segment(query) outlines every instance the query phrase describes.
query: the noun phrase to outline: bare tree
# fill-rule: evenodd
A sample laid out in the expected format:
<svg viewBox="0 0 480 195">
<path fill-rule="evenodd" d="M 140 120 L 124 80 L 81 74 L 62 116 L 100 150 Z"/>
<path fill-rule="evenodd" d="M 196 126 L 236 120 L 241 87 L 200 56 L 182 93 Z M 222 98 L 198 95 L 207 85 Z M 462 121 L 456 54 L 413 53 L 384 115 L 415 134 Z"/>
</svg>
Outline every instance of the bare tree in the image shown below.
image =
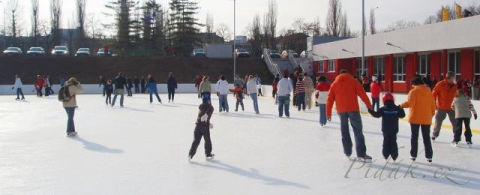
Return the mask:
<svg viewBox="0 0 480 195">
<path fill-rule="evenodd" d="M 370 24 L 369 28 L 370 26 L 370 34 L 376 34 L 376 25 L 375 10 L 373 7 L 370 11 L 369 26 Z"/>
<path fill-rule="evenodd" d="M 232 40 L 232 34 L 229 27 L 226 24 L 222 23 L 220 24 L 216 27 L 216 31 L 217 35 L 221 37 L 226 41 Z"/>
<path fill-rule="evenodd" d="M 32 37 L 33 39 L 32 44 L 35 46 L 39 45 L 38 44 L 38 38 L 39 32 L 38 28 L 39 24 L 39 0 L 31 0 L 32 12 L 32 24 L 31 22 L 32 28 Z"/>
<path fill-rule="evenodd" d="M 268 10 L 267 14 L 268 22 L 269 37 L 269 44 L 271 47 L 275 47 L 276 43 L 275 44 L 277 23 L 278 7 L 276 1 L 277 0 L 269 0 Z"/>
<path fill-rule="evenodd" d="M 249 29 L 249 35 L 250 39 L 249 40 L 251 47 L 251 51 L 253 56 L 260 56 L 262 52 L 262 41 L 261 28 L 260 17 L 259 15 L 255 15 Z"/>
<path fill-rule="evenodd" d="M 329 7 L 326 24 L 326 31 L 327 35 L 331 36 L 338 37 L 340 33 L 340 24 L 342 20 L 342 6 L 340 0 L 330 0 L 329 3 Z"/>
<path fill-rule="evenodd" d="M 62 3 L 62 0 L 51 0 L 50 5 L 50 10 L 51 14 L 50 17 L 52 42 L 52 44 L 57 45 L 61 44 L 62 35 L 60 31 Z"/>
<path fill-rule="evenodd" d="M 78 47 L 84 47 L 85 43 L 85 28 L 86 8 L 86 1 L 88 0 L 76 0 L 76 9 L 77 31 L 76 44 L 74 44 Z"/>
<path fill-rule="evenodd" d="M 346 13 L 344 13 L 341 18 L 340 20 L 339 27 L 339 32 L 338 36 L 343 37 L 349 37 L 351 36 L 351 32 L 348 25 L 348 18 Z"/>
<path fill-rule="evenodd" d="M 205 26 L 206 33 L 213 33 L 214 24 L 214 20 L 212 15 L 208 13 L 206 17 L 206 21 Z"/>
<path fill-rule="evenodd" d="M 18 22 L 18 11 L 19 9 L 18 0 L 9 0 L 7 5 L 9 10 L 8 10 L 10 14 L 10 27 L 11 31 L 12 43 L 13 45 L 17 46 L 18 42 L 17 37 L 20 32 L 20 30 Z"/>
</svg>

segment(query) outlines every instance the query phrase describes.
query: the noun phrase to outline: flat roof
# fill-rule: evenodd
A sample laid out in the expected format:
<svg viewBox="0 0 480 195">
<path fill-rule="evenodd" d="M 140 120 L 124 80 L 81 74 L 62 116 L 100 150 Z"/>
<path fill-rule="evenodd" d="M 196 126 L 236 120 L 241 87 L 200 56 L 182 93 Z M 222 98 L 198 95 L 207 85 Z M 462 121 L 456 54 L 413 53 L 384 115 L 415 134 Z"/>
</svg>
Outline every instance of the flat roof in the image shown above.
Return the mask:
<svg viewBox="0 0 480 195">
<path fill-rule="evenodd" d="M 455 49 L 480 47 L 480 15 L 471 17 L 432 24 L 424 25 L 412 28 L 398 30 L 390 32 L 380 33 L 373 35 L 367 35 L 365 38 L 365 56 L 379 56 L 393 54 L 397 54 L 419 52 L 436 51 L 446 49 Z M 362 44 L 361 37 L 354 38 L 315 45 L 313 47 L 313 56 L 315 61 L 334 59 L 343 59 L 348 58 L 361 57 L 362 53 Z"/>
</svg>

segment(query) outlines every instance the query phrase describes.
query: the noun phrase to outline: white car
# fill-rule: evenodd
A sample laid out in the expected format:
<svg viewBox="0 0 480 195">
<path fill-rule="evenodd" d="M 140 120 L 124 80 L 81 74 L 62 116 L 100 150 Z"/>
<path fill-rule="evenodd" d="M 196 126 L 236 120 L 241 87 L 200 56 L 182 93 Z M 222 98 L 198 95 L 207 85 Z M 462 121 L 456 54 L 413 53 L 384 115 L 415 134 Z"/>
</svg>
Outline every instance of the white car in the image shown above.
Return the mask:
<svg viewBox="0 0 480 195">
<path fill-rule="evenodd" d="M 194 49 L 192 55 L 194 57 L 206 57 L 206 53 L 205 53 L 204 49 L 198 48 L 199 49 Z"/>
<path fill-rule="evenodd" d="M 32 47 L 27 51 L 27 55 L 30 56 L 44 56 L 45 54 L 45 50 L 41 47 Z"/>
<path fill-rule="evenodd" d="M 88 48 L 79 48 L 76 53 L 75 56 L 90 56 L 90 49 Z"/>
<path fill-rule="evenodd" d="M 55 56 L 68 56 L 69 54 L 68 48 L 65 46 L 55 46 L 53 50 L 51 52 L 52 55 Z"/>
<path fill-rule="evenodd" d="M 3 51 L 3 54 L 9 56 L 14 56 L 21 55 L 23 53 L 21 49 L 17 47 L 8 47 L 7 49 Z"/>
</svg>

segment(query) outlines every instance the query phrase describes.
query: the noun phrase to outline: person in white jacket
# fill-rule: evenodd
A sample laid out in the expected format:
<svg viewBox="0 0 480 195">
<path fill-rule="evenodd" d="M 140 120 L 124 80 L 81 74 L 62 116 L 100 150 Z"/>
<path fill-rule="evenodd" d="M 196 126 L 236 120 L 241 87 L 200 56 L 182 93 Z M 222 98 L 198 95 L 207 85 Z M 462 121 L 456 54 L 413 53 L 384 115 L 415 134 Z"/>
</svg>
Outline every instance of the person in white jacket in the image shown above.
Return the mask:
<svg viewBox="0 0 480 195">
<path fill-rule="evenodd" d="M 12 89 L 16 89 L 16 92 L 17 96 L 16 100 L 20 100 L 20 95 L 22 96 L 21 100 L 25 100 L 25 98 L 22 90 L 23 84 L 20 77 L 17 75 L 15 75 L 15 82 L 13 87 L 12 88 Z"/>
<path fill-rule="evenodd" d="M 285 110 L 285 114 L 288 119 L 290 116 L 289 110 L 290 100 L 290 95 L 293 89 L 292 83 L 289 78 L 287 73 L 285 73 L 283 78 L 279 81 L 278 86 L 278 96 L 277 94 L 278 100 L 278 105 L 279 117 L 283 117 L 283 113 Z"/>
<path fill-rule="evenodd" d="M 252 99 L 254 107 L 255 113 L 258 114 L 259 114 L 258 102 L 257 91 L 257 82 L 256 78 L 252 75 L 251 74 L 248 78 L 247 87 L 247 92 Z"/>
<path fill-rule="evenodd" d="M 216 87 L 217 93 L 218 98 L 219 96 L 219 112 L 220 112 L 224 111 L 229 112 L 228 100 L 227 98 L 229 90 L 229 84 L 226 80 L 224 75 L 220 76 L 220 80 L 217 83 Z"/>
</svg>

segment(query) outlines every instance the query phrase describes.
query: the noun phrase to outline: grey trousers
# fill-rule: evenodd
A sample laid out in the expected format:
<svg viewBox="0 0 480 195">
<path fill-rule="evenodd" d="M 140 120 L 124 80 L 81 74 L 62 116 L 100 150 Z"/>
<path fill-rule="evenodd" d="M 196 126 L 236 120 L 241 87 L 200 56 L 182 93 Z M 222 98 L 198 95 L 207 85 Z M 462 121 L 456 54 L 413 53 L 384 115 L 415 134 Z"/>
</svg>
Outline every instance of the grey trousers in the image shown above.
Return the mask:
<svg viewBox="0 0 480 195">
<path fill-rule="evenodd" d="M 348 112 L 344 113 L 339 113 L 341 124 L 341 128 L 342 142 L 344 150 L 344 152 L 346 156 L 350 156 L 352 153 L 352 142 L 349 130 L 349 122 L 352 127 L 354 135 L 355 141 L 355 147 L 357 155 L 357 157 L 362 157 L 366 155 L 366 150 L 365 139 L 363 133 L 362 123 L 361 116 L 359 112 Z"/>
<path fill-rule="evenodd" d="M 433 134 L 434 137 L 438 137 L 440 133 L 440 132 L 443 122 L 447 115 L 452 125 L 452 127 L 455 127 L 456 120 L 455 119 L 455 111 L 453 110 L 437 110 L 437 112 L 435 116 L 435 124 Z"/>
</svg>

